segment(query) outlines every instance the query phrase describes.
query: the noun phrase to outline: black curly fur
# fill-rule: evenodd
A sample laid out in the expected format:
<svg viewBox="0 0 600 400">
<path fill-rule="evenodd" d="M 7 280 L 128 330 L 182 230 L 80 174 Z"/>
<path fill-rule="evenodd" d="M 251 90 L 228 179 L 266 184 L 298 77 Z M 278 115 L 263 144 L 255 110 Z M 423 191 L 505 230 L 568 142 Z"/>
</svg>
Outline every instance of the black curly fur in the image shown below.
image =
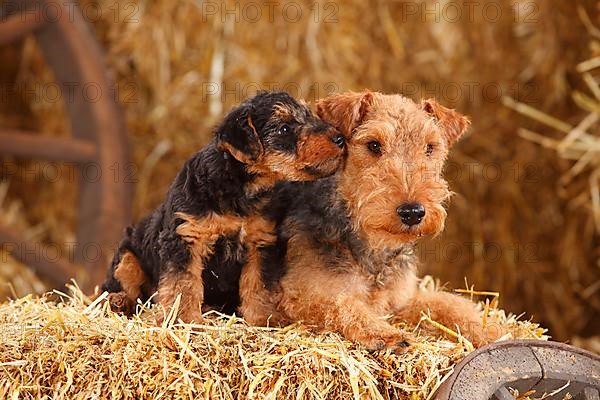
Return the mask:
<svg viewBox="0 0 600 400">
<path fill-rule="evenodd" d="M 270 219 L 276 222 L 277 238 L 275 245 L 261 249 L 263 280 L 267 288 L 271 289 L 282 278 L 286 271 L 285 261 L 287 249 L 287 242 L 292 235 L 302 234 L 311 239 L 314 249 L 318 249 L 326 258 L 334 258 L 338 257 L 335 249 L 330 246 L 332 242 L 344 244 L 349 248 L 356 247 L 359 243 L 352 229 L 346 206 L 336 195 L 336 176 L 310 182 L 287 182 L 279 184 L 275 187 L 271 200 L 265 210 L 265 215 Z M 331 265 L 339 264 L 332 260 Z"/>
<path fill-rule="evenodd" d="M 179 212 L 201 217 L 211 212 L 244 216 L 257 211 L 257 205 L 271 194 L 268 189 L 248 196 L 245 187 L 257 178 L 247 171 L 244 164 L 219 148 L 219 143 L 225 142 L 252 158 L 256 149 L 247 121 L 249 116 L 263 145 L 281 153 L 294 154 L 300 129 L 309 125 L 314 133 L 322 133 L 333 128 L 314 116 L 309 109 L 285 92 L 261 92 L 243 103 L 228 114 L 217 129 L 213 141 L 186 162 L 169 189 L 165 201 L 157 209 L 134 226 L 127 229 L 125 235 L 115 255 L 102 289 L 109 292 L 118 292 L 122 289 L 113 272 L 126 251 L 132 252 L 138 259 L 151 284 L 149 292 L 143 294 L 145 301 L 156 290 L 159 279 L 167 268 L 184 269 L 189 265 L 191 255 L 187 245 L 175 232 L 182 221 L 174 215 Z M 245 262 L 246 250 L 235 235 L 218 239 L 214 247 L 214 254 L 206 263 L 203 273 L 205 304 L 232 314 L 239 305 L 239 282 L 241 269 Z M 287 135 L 277 135 L 279 126 L 273 122 L 273 112 L 275 104 L 282 104 L 294 110 L 295 122 L 288 122 L 293 131 Z"/>
</svg>

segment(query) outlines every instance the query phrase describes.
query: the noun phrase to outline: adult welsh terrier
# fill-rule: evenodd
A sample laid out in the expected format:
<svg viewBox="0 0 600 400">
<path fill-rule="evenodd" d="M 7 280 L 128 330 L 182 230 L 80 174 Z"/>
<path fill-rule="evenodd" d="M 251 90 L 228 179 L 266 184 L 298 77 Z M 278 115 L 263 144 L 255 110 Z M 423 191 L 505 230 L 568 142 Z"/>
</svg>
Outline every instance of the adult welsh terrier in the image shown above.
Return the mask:
<svg viewBox="0 0 600 400">
<path fill-rule="evenodd" d="M 444 205 L 450 196 L 448 185 L 442 177 L 442 169 L 449 150 L 469 126 L 468 118 L 431 100 L 416 103 L 400 95 L 365 92 L 334 95 L 317 102 L 317 114 L 336 127 L 346 136 L 348 151 L 346 164 L 340 172 L 332 177 L 312 182 L 283 184 L 277 188 L 267 212 L 277 225 L 277 242 L 262 250 L 260 271 L 264 287 L 248 302 L 242 300 L 241 311 L 251 324 L 283 324 L 298 321 L 340 333 L 372 350 L 387 348 L 399 350 L 409 345 L 409 335 L 394 327 L 385 317 L 390 316 L 411 323 L 418 323 L 422 312 L 428 312 L 432 319 L 451 328 L 457 329 L 476 346 L 496 339 L 500 333 L 490 327 L 484 328 L 474 303 L 460 296 L 441 291 L 427 292 L 418 290 L 417 259 L 414 250 L 416 241 L 424 235 L 435 235 L 443 231 L 446 215 Z"/>
</svg>

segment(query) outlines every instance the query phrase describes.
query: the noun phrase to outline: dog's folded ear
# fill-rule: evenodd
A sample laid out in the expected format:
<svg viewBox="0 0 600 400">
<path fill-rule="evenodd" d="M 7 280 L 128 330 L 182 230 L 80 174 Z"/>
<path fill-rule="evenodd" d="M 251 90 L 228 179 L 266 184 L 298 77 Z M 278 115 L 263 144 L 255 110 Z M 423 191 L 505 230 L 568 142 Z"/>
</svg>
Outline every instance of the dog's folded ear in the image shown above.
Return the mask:
<svg viewBox="0 0 600 400">
<path fill-rule="evenodd" d="M 217 145 L 219 149 L 227 152 L 237 160 L 245 164 L 252 164 L 265 152 L 259 135 L 252 121 L 252 106 L 248 104 L 242 104 L 227 115 L 222 123 L 218 128 L 216 132 Z"/>
<path fill-rule="evenodd" d="M 369 91 L 358 92 L 350 92 L 332 95 L 318 101 L 316 105 L 318 116 L 325 121 L 337 127 L 340 131 L 347 139 L 351 137 L 355 129 L 361 125 L 373 102 L 373 94 Z"/>
<path fill-rule="evenodd" d="M 428 99 L 422 101 L 421 105 L 423 110 L 432 116 L 443 130 L 444 137 L 448 146 L 449 147 L 453 145 L 466 131 L 470 124 L 470 120 L 465 116 L 453 110 L 443 106 L 434 99 Z"/>
</svg>

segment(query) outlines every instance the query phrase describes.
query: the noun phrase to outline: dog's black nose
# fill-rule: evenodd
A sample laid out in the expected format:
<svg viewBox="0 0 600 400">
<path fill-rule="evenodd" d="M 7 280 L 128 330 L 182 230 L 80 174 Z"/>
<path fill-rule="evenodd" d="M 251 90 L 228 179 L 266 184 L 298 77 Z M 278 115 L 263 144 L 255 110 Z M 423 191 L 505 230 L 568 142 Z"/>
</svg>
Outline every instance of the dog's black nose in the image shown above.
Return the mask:
<svg viewBox="0 0 600 400">
<path fill-rule="evenodd" d="M 402 222 L 407 225 L 410 226 L 416 225 L 420 223 L 425 215 L 425 209 L 423 205 L 418 203 L 408 203 L 400 206 L 396 210 L 401 219 Z"/>
<path fill-rule="evenodd" d="M 345 144 L 345 140 L 343 136 L 341 135 L 337 135 L 332 137 L 332 140 L 338 147 L 343 148 Z"/>
</svg>

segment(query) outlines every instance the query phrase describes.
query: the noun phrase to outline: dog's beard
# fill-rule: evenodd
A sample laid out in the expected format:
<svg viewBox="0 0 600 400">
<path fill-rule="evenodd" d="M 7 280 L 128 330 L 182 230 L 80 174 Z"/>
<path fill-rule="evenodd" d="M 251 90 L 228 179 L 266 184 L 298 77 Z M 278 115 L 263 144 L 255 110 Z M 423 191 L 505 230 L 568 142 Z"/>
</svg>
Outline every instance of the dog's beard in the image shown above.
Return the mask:
<svg viewBox="0 0 600 400">
<path fill-rule="evenodd" d="M 402 223 L 399 217 L 394 211 L 386 214 L 380 213 L 376 218 L 371 214 L 371 218 L 361 218 L 357 214 L 353 215 L 354 229 L 368 244 L 369 248 L 385 251 L 392 249 L 397 249 L 409 243 L 413 243 L 423 237 L 432 235 L 435 236 L 442 232 L 445 226 L 446 212 L 442 205 L 434 205 L 428 204 L 426 209 L 427 213 L 422 222 L 417 225 L 409 226 Z"/>
</svg>

